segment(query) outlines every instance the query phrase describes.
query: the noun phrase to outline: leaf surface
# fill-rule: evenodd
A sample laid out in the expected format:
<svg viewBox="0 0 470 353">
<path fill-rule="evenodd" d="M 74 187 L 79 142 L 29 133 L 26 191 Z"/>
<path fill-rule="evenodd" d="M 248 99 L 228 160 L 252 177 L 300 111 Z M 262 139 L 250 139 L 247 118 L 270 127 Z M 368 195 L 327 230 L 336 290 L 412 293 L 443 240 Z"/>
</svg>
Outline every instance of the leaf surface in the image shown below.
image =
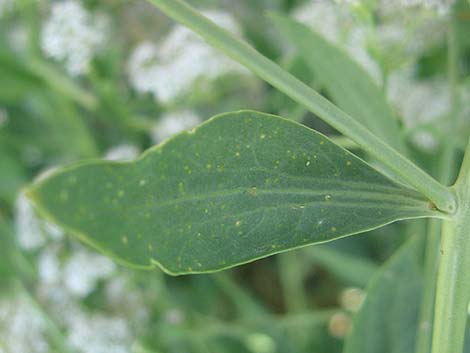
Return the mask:
<svg viewBox="0 0 470 353">
<path fill-rule="evenodd" d="M 306 26 L 291 19 L 284 15 L 272 15 L 273 21 L 282 31 L 282 32 L 296 48 L 299 54 L 321 82 L 336 103 L 344 110 L 378 136 L 382 137 L 385 141 L 399 150 L 404 150 L 398 124 L 390 108 L 382 91 L 372 79 L 368 73 L 342 49 L 335 46 L 313 30 Z"/>
<path fill-rule="evenodd" d="M 333 143 L 325 136 L 297 123 L 279 117 L 253 112 L 243 111 L 216 116 L 191 132 L 185 132 L 149 150 L 134 162 L 95 161 L 62 169 L 30 187 L 29 195 L 46 216 L 90 244 L 121 262 L 144 268 L 159 265 L 171 274 L 208 272 L 230 267 L 290 249 L 326 241 L 369 230 L 400 219 L 440 216 L 420 194 L 392 182 L 355 156 Z"/>
<path fill-rule="evenodd" d="M 374 353 L 378 352 L 389 353 L 399 353 L 414 352 L 422 288 L 421 255 L 422 243 L 419 236 L 415 236 L 406 242 L 383 266 L 371 281 L 367 290 L 367 295 L 361 309 L 354 319 L 352 332 L 346 341 L 343 353 Z"/>
</svg>

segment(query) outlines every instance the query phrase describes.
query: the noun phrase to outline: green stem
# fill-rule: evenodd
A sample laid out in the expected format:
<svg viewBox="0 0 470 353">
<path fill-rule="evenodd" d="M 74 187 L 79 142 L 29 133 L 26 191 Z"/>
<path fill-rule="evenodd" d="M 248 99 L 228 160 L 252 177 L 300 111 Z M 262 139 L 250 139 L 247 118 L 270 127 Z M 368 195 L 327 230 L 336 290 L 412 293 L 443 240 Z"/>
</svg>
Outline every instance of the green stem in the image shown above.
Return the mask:
<svg viewBox="0 0 470 353">
<path fill-rule="evenodd" d="M 470 144 L 467 149 L 458 180 L 455 187 L 461 206 L 453 220 L 445 221 L 442 232 L 441 254 L 437 284 L 436 297 L 435 317 L 433 330 L 432 353 L 457 353 L 462 352 L 464 342 L 468 303 L 470 298 L 470 194 Z"/>
<path fill-rule="evenodd" d="M 436 297 L 436 283 L 439 258 L 439 244 L 441 237 L 441 223 L 438 219 L 429 220 L 429 229 L 427 243 L 425 266 L 425 285 L 421 310 L 420 331 L 418 331 L 417 346 L 416 353 L 429 353 L 431 349 L 432 332 L 430 323 L 432 322 L 434 314 L 434 301 Z M 449 118 L 447 122 L 447 131 L 456 131 L 459 123 L 459 96 L 458 92 L 459 70 L 459 58 L 455 12 L 453 12 L 449 22 L 448 39 L 448 77 L 452 100 L 452 110 Z M 451 183 L 455 163 L 456 139 L 446 139 L 441 156 L 438 172 L 438 180 L 447 184 Z"/>
<path fill-rule="evenodd" d="M 428 197 L 441 211 L 453 213 L 456 208 L 455 195 L 445 186 L 438 182 L 394 149 L 377 137 L 366 128 L 319 94 L 248 45 L 195 11 L 192 7 L 180 0 L 148 0 L 166 14 L 175 20 L 185 25 L 200 35 L 211 45 L 221 50 L 227 55 L 240 63 L 294 100 L 303 105 L 339 131 L 353 140 L 367 152 L 383 163 L 412 186 Z"/>
<path fill-rule="evenodd" d="M 210 275 L 211 276 L 224 293 L 230 298 L 236 308 L 236 312 L 243 318 L 253 318 L 265 316 L 267 312 L 246 290 L 230 277 L 230 274 L 226 272 L 221 272 Z"/>
<path fill-rule="evenodd" d="M 432 331 L 432 325 L 434 314 L 435 293 L 436 285 L 439 248 L 441 236 L 441 222 L 437 219 L 430 219 L 427 223 L 426 242 L 424 268 L 424 281 L 422 303 L 421 302 L 419 324 L 417 334 L 416 346 L 415 353 L 429 353 L 431 349 Z"/>
<path fill-rule="evenodd" d="M 308 302 L 303 284 L 305 271 L 304 270 L 303 261 L 302 257 L 298 257 L 303 254 L 299 251 L 296 252 L 290 252 L 281 254 L 277 257 L 278 267 L 283 294 L 284 302 L 288 313 L 303 313 L 308 307 Z"/>
<path fill-rule="evenodd" d="M 49 87 L 59 92 L 64 96 L 81 105 L 85 108 L 91 110 L 96 110 L 98 103 L 96 97 L 82 88 L 73 81 L 59 72 L 51 65 L 41 59 L 31 58 L 26 63 L 27 68 L 33 73 L 45 81 Z"/>
</svg>

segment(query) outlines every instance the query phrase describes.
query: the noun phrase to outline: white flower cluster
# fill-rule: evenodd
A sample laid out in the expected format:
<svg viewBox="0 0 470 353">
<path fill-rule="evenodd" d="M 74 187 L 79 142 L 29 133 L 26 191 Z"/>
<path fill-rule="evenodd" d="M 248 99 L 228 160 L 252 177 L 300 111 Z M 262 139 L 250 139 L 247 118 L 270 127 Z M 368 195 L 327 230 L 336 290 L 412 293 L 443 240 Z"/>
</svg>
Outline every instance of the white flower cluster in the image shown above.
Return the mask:
<svg viewBox="0 0 470 353">
<path fill-rule="evenodd" d="M 413 78 L 413 69 L 407 68 L 405 69 L 396 71 L 391 74 L 388 81 L 387 97 L 389 101 L 397 110 L 403 119 L 406 128 L 412 129 L 429 122 L 438 120 L 450 112 L 451 108 L 451 100 L 448 82 L 443 78 L 431 78 L 420 81 Z M 429 152 L 435 151 L 438 147 L 438 141 L 429 131 L 417 130 L 412 137 L 413 141 L 417 147 Z"/>
<path fill-rule="evenodd" d="M 393 72 L 389 77 L 387 93 L 389 102 L 397 108 L 404 121 L 406 128 L 412 128 L 421 124 L 435 120 L 442 117 L 450 111 L 450 94 L 447 81 L 443 78 L 432 78 L 420 81 L 415 79 L 412 71 L 410 68 Z"/>
<path fill-rule="evenodd" d="M 140 289 L 136 289 L 136 288 L 132 281 L 134 278 L 123 273 L 120 273 L 110 278 L 106 283 L 104 288 L 106 300 L 110 308 L 126 316 L 130 322 L 139 323 L 143 328 L 149 317 L 148 309 L 145 305 L 145 292 Z M 141 328 L 134 325 L 134 329 L 139 329 Z"/>
<path fill-rule="evenodd" d="M 57 2 L 52 5 L 51 16 L 44 25 L 41 35 L 41 47 L 46 55 L 57 60 L 63 61 L 67 70 L 70 75 L 75 76 L 85 73 L 88 69 L 91 60 L 99 48 L 105 43 L 108 24 L 107 18 L 102 15 L 95 16 L 89 13 L 78 0 L 67 0 L 62 2 Z"/>
<path fill-rule="evenodd" d="M 128 71 L 131 84 L 137 91 L 144 93 L 152 93 L 156 99 L 163 103 L 168 103 L 189 91 L 197 81 L 209 82 L 228 73 L 248 73 L 245 69 L 205 43 L 194 33 L 185 27 L 177 25 L 159 45 L 148 42 L 142 42 L 133 52 L 128 63 Z M 227 13 L 216 11 L 205 11 L 203 14 L 222 27 L 235 34 L 240 36 L 240 29 L 235 20 Z"/>
<path fill-rule="evenodd" d="M 120 317 L 116 317 L 100 315 L 91 315 L 81 312 L 70 321 L 71 325 L 69 329 L 68 341 L 78 352 L 85 353 L 129 353 L 131 343 L 130 330 L 125 320 Z"/>
<path fill-rule="evenodd" d="M 404 11 L 402 7 L 392 6 L 392 3 L 396 5 L 396 3 L 386 1 L 379 9 L 380 22 L 377 27 L 377 36 L 379 44 L 382 48 L 381 50 L 384 56 L 392 54 L 396 55 L 396 50 L 401 51 L 402 58 L 392 58 L 407 63 L 414 60 L 428 50 L 434 47 L 442 45 L 446 37 L 447 21 L 446 17 L 438 16 L 432 11 L 428 11 L 422 7 L 416 7 L 410 8 Z"/>
<path fill-rule="evenodd" d="M 369 53 L 367 47 L 367 29 L 355 21 L 350 10 L 354 3 L 349 3 L 345 4 L 332 1 L 310 1 L 301 5 L 293 10 L 292 15 L 295 19 L 313 29 L 331 42 L 344 48 L 356 62 L 364 68 L 377 83 L 381 84 L 381 75 L 379 66 Z"/>
<path fill-rule="evenodd" d="M 46 336 L 46 324 L 43 318 L 38 314 L 36 310 L 26 298 L 20 294 L 14 297 L 5 297 L 0 300 L 0 343 L 5 350 L 5 353 L 15 352 L 16 353 L 46 353 L 50 351 Z"/>
<path fill-rule="evenodd" d="M 384 9 L 393 10 L 399 8 L 422 7 L 422 8 L 436 12 L 439 15 L 444 16 L 448 14 L 451 8 L 455 2 L 455 0 L 403 0 L 395 1 L 385 0 L 381 0 L 381 5 Z"/>
<path fill-rule="evenodd" d="M 15 211 L 15 225 L 18 244 L 23 250 L 34 250 L 44 245 L 47 239 L 43 231 L 41 222 L 36 215 L 36 214 L 32 205 L 25 195 L 21 194 L 16 198 Z"/>
<path fill-rule="evenodd" d="M 342 29 L 344 28 L 344 24 L 351 23 L 351 18 L 347 7 L 339 6 L 333 1 L 308 1 L 293 9 L 292 15 L 296 20 L 312 28 L 319 33 L 332 42 L 340 42 L 342 35 Z"/>
<path fill-rule="evenodd" d="M 182 131 L 190 129 L 194 127 L 200 123 L 201 119 L 193 112 L 189 110 L 184 110 L 180 111 L 170 112 L 162 115 L 152 129 L 151 133 L 152 141 L 157 144 L 165 140 L 173 135 Z"/>
<path fill-rule="evenodd" d="M 63 274 L 63 279 L 65 287 L 70 293 L 79 297 L 84 297 L 90 294 L 95 288 L 98 281 L 102 279 L 110 277 L 113 273 L 116 266 L 111 260 L 101 255 L 82 250 L 73 253 L 71 257 L 67 259 Z"/>
</svg>

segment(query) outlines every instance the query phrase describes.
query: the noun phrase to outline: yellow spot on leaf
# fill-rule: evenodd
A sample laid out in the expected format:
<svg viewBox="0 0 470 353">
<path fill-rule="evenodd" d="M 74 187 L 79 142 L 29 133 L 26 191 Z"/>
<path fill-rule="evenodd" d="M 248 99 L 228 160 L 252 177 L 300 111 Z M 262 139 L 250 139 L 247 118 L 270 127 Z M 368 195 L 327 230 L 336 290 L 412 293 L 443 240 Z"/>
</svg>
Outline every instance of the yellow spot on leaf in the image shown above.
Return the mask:
<svg viewBox="0 0 470 353">
<path fill-rule="evenodd" d="M 256 196 L 257 194 L 257 188 L 255 187 L 253 187 L 248 190 L 248 194 L 252 196 Z"/>
</svg>

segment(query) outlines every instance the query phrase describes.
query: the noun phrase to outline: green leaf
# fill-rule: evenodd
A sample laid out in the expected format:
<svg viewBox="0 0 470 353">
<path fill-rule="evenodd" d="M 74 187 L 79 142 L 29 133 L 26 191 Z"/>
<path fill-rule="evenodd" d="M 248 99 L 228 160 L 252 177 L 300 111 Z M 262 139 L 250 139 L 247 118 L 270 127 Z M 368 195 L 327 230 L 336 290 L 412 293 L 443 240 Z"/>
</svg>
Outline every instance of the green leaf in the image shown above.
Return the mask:
<svg viewBox="0 0 470 353">
<path fill-rule="evenodd" d="M 363 256 L 352 254 L 348 252 L 336 249 L 330 244 L 326 244 L 321 246 L 310 249 L 306 253 L 308 259 L 316 265 L 320 265 L 336 276 L 344 282 L 352 285 L 365 287 L 370 279 L 372 278 L 378 267 L 375 263 Z"/>
<path fill-rule="evenodd" d="M 325 87 L 335 103 L 375 134 L 399 150 L 404 150 L 403 142 L 397 122 L 390 108 L 382 91 L 372 79 L 368 73 L 344 51 L 334 45 L 310 28 L 283 15 L 273 15 L 273 21 L 280 28 L 282 32 L 297 49 L 299 54 Z"/>
<path fill-rule="evenodd" d="M 334 144 L 323 135 L 289 120 L 255 112 L 242 111 L 217 116 L 191 132 L 185 132 L 146 152 L 137 161 L 124 163 L 97 161 L 62 169 L 31 187 L 29 194 L 46 216 L 101 251 L 111 255 L 121 262 L 144 268 L 151 268 L 158 265 L 171 274 L 196 273 L 220 270 L 290 249 L 334 239 L 376 228 L 395 220 L 440 215 L 417 193 L 390 181 L 354 155 Z"/>
<path fill-rule="evenodd" d="M 18 191 L 22 186 L 26 184 L 27 179 L 26 176 L 26 172 L 23 168 L 21 164 L 11 155 L 7 152 L 4 146 L 0 142 L 0 171 L 1 169 L 0 178 L 0 201 L 4 201 L 8 203 L 13 203 Z"/>
<path fill-rule="evenodd" d="M 12 228 L 10 223 L 7 223 L 7 220 L 2 217 L 1 212 L 0 214 L 0 282 L 0 295 L 10 286 L 12 281 L 15 277 L 17 273 L 17 268 L 14 257 L 15 251 L 16 251 L 14 241 Z"/>
<path fill-rule="evenodd" d="M 422 273 L 421 269 L 422 257 L 421 251 L 422 247 L 421 237 L 415 236 L 405 243 L 398 251 L 379 271 L 370 283 L 367 292 L 367 296 L 360 311 L 354 319 L 352 332 L 345 342 L 344 353 L 403 353 L 414 352 L 416 332 L 418 327 L 418 320 L 422 288 Z"/>
<path fill-rule="evenodd" d="M 227 55 L 246 67 L 261 78 L 304 106 L 342 133 L 350 138 L 366 151 L 376 158 L 410 185 L 428 197 L 439 209 L 452 214 L 457 206 L 455 196 L 449 188 L 441 184 L 374 134 L 370 130 L 306 85 L 284 70 L 274 62 L 268 59 L 239 39 L 200 14 L 183 0 L 148 0 L 167 15 L 186 26 L 198 34 L 213 46 L 221 50 Z"/>
</svg>

